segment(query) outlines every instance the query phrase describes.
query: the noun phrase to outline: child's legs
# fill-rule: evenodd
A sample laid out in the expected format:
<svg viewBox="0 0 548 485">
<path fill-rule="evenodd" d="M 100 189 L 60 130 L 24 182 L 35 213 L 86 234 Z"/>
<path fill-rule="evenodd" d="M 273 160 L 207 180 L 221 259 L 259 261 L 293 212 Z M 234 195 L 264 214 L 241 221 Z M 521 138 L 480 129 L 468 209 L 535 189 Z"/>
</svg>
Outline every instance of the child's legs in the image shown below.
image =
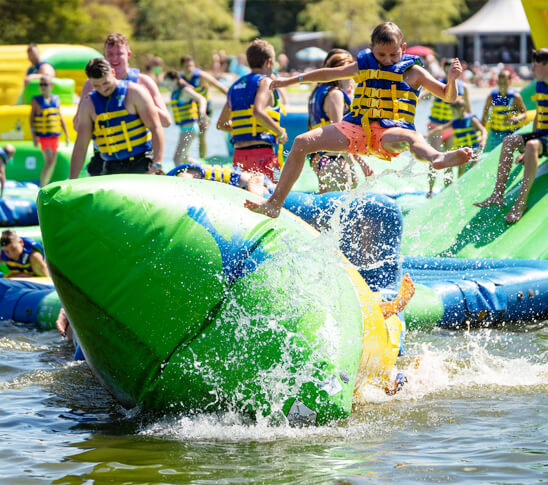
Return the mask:
<svg viewBox="0 0 548 485">
<path fill-rule="evenodd" d="M 174 163 L 177 165 L 183 162 L 188 160 L 188 152 L 193 140 L 197 137 L 196 133 L 192 130 L 186 130 L 180 132 L 179 138 L 174 156 Z"/>
<path fill-rule="evenodd" d="M 467 147 L 458 149 L 454 151 L 442 153 L 436 150 L 427 144 L 423 136 L 419 133 L 415 131 L 398 127 L 387 129 L 381 140 L 381 145 L 386 151 L 394 153 L 400 153 L 408 149 L 420 161 L 431 163 L 434 169 L 440 169 L 460 165 L 467 162 L 472 155 L 472 150 Z"/>
<path fill-rule="evenodd" d="M 296 165 L 302 167 L 307 154 L 320 151 L 341 152 L 346 152 L 349 144 L 348 138 L 334 125 L 326 125 L 298 135 L 295 139 L 290 152 L 286 158 L 285 165 Z"/>
<path fill-rule="evenodd" d="M 542 144 L 540 140 L 536 139 L 526 142 L 525 147 L 524 156 L 522 162 L 524 166 L 524 171 L 523 178 L 519 194 L 514 204 L 507 217 L 510 223 L 520 218 L 526 208 L 528 195 L 533 184 L 538 168 L 538 158 L 542 148 Z"/>
<path fill-rule="evenodd" d="M 43 149 L 44 161 L 44 166 L 41 172 L 40 179 L 40 186 L 42 187 L 48 184 L 51 179 L 52 174 L 57 160 L 57 152 L 51 151 L 53 150 L 48 147 Z"/>
<path fill-rule="evenodd" d="M 319 193 L 322 193 L 334 191 L 345 191 L 353 189 L 353 176 L 352 168 L 344 156 L 340 155 L 326 154 L 322 158 L 320 168 L 318 173 L 319 185 Z"/>
<path fill-rule="evenodd" d="M 206 128 L 205 128 L 202 130 L 200 130 L 199 137 L 199 152 L 200 158 L 206 158 L 207 154 Z"/>
<path fill-rule="evenodd" d="M 523 138 L 519 135 L 513 135 L 506 137 L 503 141 L 497 172 L 497 177 L 493 193 L 494 197 L 503 198 L 509 173 L 513 162 L 513 155 L 516 150 L 522 150 L 524 147 Z"/>
</svg>

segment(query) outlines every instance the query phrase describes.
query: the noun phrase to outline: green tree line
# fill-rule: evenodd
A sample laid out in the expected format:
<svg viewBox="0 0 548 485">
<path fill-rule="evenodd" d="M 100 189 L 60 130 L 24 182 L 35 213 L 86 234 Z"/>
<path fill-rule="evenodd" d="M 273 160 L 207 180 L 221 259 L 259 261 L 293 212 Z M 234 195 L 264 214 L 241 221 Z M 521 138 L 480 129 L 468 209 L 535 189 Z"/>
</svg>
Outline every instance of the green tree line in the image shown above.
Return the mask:
<svg viewBox="0 0 548 485">
<path fill-rule="evenodd" d="M 434 43 L 451 40 L 440 33 L 480 8 L 487 0 L 247 0 L 244 25 L 240 28 L 236 39 L 232 15 L 233 0 L 18 0 L 0 0 L 0 43 L 9 44 L 34 42 L 39 43 L 100 43 L 108 33 L 116 31 L 125 33 L 134 40 L 151 42 L 168 41 L 180 41 L 191 51 L 200 51 L 199 44 L 207 40 L 220 45 L 237 41 L 244 43 L 257 36 L 275 36 L 296 30 L 331 31 L 335 43 L 343 47 L 353 47 L 367 42 L 372 28 L 381 21 L 392 20 L 401 26 L 407 41 L 415 43 Z"/>
</svg>

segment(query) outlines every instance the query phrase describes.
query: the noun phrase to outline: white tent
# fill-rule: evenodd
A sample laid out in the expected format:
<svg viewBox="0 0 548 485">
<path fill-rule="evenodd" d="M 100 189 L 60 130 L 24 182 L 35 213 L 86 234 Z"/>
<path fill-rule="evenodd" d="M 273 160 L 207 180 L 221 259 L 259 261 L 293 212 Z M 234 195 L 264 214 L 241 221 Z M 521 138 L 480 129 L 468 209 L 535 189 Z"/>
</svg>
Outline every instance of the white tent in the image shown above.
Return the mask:
<svg viewBox="0 0 548 485">
<path fill-rule="evenodd" d="M 475 14 L 464 22 L 458 25 L 444 31 L 444 33 L 456 35 L 460 40 L 465 36 L 471 36 L 473 39 L 473 53 L 474 61 L 482 62 L 482 36 L 504 35 L 519 36 L 519 55 L 520 63 L 526 63 L 527 51 L 527 37 L 530 36 L 530 28 L 525 13 L 524 9 L 520 0 L 490 0 Z"/>
</svg>

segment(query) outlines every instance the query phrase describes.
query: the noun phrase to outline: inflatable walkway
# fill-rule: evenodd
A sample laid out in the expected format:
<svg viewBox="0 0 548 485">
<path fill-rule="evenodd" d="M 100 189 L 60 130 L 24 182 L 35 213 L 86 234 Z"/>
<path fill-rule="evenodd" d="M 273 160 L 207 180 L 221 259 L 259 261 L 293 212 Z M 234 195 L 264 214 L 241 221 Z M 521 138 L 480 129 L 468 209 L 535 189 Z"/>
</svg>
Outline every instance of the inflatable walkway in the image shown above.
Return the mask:
<svg viewBox="0 0 548 485">
<path fill-rule="evenodd" d="M 44 245 L 52 277 L 89 366 L 112 394 L 126 406 L 140 405 L 144 409 L 203 411 L 231 410 L 295 424 L 322 424 L 349 416 L 354 389 L 371 380 L 384 382 L 399 352 L 401 324 L 397 316 L 384 321 L 375 296 L 350 264 L 336 251 L 321 244 L 317 231 L 286 211 L 276 221 L 253 213 L 242 207 L 248 193 L 222 184 L 174 177 L 151 177 L 122 175 L 50 184 L 41 190 L 38 203 Z M 106 271 L 95 271 L 99 263 Z"/>
<path fill-rule="evenodd" d="M 541 320 L 548 317 L 548 241 L 545 222 L 548 209 L 548 157 L 540 158 L 538 172 L 529 197 L 527 210 L 520 221 L 512 225 L 506 224 L 504 217 L 511 207 L 519 191 L 523 172 L 522 165 L 514 165 L 511 171 L 503 207 L 478 208 L 472 203 L 484 200 L 493 191 L 500 151 L 500 146 L 440 194 L 420 208 L 405 217 L 402 250 L 404 255 L 403 270 L 409 271 L 416 281 L 424 285 L 418 292 L 406 312 L 408 323 L 422 326 L 436 324 L 453 327 L 502 321 Z M 431 301 L 428 305 L 418 304 L 421 293 L 424 301 Z"/>
</svg>

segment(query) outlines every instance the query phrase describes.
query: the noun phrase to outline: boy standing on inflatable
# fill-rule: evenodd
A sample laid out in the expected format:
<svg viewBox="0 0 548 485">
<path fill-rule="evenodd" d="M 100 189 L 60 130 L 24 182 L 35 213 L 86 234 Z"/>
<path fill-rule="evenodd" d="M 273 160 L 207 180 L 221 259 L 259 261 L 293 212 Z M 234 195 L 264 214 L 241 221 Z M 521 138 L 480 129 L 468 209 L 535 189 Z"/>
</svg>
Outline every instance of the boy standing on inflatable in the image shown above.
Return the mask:
<svg viewBox="0 0 548 485">
<path fill-rule="evenodd" d="M 341 122 L 320 127 L 298 136 L 295 140 L 276 189 L 271 197 L 263 202 L 246 201 L 245 206 L 251 210 L 276 218 L 290 190 L 300 174 L 307 154 L 319 151 L 345 152 L 355 154 L 369 154 L 388 161 L 408 149 L 417 159 L 431 164 L 434 169 L 443 169 L 464 164 L 471 158 L 473 151 L 468 147 L 449 152 L 441 153 L 428 145 L 421 134 L 416 131 L 414 123 L 416 103 L 422 85 L 433 94 L 453 103 L 457 97 L 456 80 L 463 70 L 457 58 L 448 69 L 448 84 L 441 83 L 422 67 L 418 56 L 405 55 L 406 44 L 399 28 L 391 22 L 385 22 L 374 29 L 371 38 L 371 52 L 364 50 L 359 53 L 357 62 L 341 67 L 320 69 L 296 76 L 273 81 L 271 87 L 276 88 L 302 82 L 325 82 L 341 79 L 355 78 L 358 83 L 350 111 Z"/>
<path fill-rule="evenodd" d="M 54 67 L 49 63 L 45 61 L 41 61 L 39 52 L 36 44 L 30 43 L 27 48 L 27 55 L 31 65 L 27 70 L 24 82 L 25 87 L 32 79 L 39 78 L 44 75 L 49 76 L 53 78 L 56 74 Z"/>
<path fill-rule="evenodd" d="M 213 85 L 226 96 L 228 89 L 211 74 L 197 67 L 194 60 L 189 54 L 180 58 L 180 63 L 182 71 L 181 76 L 197 93 L 205 97 L 207 101 L 207 114 L 210 118 L 212 113 L 209 101 L 209 85 Z M 200 120 L 199 145 L 199 154 L 201 158 L 205 158 L 207 154 L 206 131 L 208 126 L 207 119 Z"/>
<path fill-rule="evenodd" d="M 513 154 L 516 149 L 522 153 L 516 158 L 516 163 L 524 164 L 524 171 L 520 191 L 511 209 L 505 217 L 506 222 L 511 223 L 517 222 L 521 218 L 527 207 L 527 199 L 537 173 L 539 156 L 548 154 L 548 47 L 533 51 L 532 71 L 536 81 L 536 95 L 537 109 L 533 126 L 533 132 L 521 135 L 515 134 L 504 138 L 500 155 L 496 181 L 493 192 L 486 200 L 473 204 L 478 207 L 501 206 L 505 205 L 504 194 L 509 174 L 512 166 Z"/>
<path fill-rule="evenodd" d="M 244 75 L 231 86 L 228 92 L 228 99 L 219 117 L 217 124 L 217 129 L 231 132 L 232 136 L 231 140 L 234 146 L 233 165 L 247 171 L 265 174 L 271 181 L 275 180 L 274 173 L 280 170 L 279 161 L 274 149 L 277 142 L 283 144 L 288 140 L 286 132 L 279 124 L 281 108 L 278 90 L 271 90 L 271 77 L 275 60 L 275 52 L 273 46 L 264 40 L 256 39 L 249 45 L 246 54 L 251 73 Z"/>
<path fill-rule="evenodd" d="M 488 96 L 486 100 L 482 117 L 482 123 L 485 127 L 489 123 L 489 134 L 485 149 L 486 152 L 490 152 L 497 146 L 502 143 L 505 137 L 512 134 L 521 127 L 527 116 L 527 110 L 520 94 L 513 89 L 509 88 L 511 80 L 511 73 L 507 70 L 503 70 L 499 73 L 497 82 L 498 88 L 493 90 Z"/>
<path fill-rule="evenodd" d="M 114 70 L 116 79 L 130 81 L 138 84 L 149 92 L 152 98 L 163 127 L 168 127 L 172 124 L 169 112 L 156 84 L 149 76 L 140 72 L 139 68 L 133 68 L 129 67 L 129 59 L 132 54 L 127 37 L 123 34 L 119 33 L 112 33 L 107 36 L 104 46 L 104 54 L 105 58 L 110 64 Z M 103 170 L 103 162 L 97 150 L 87 168 L 89 174 L 93 176 L 102 174 Z M 81 102 L 94 88 L 89 80 L 85 82 L 80 95 L 80 102 L 75 116 L 73 122 L 74 129 L 78 132 L 78 121 Z"/>
<path fill-rule="evenodd" d="M 57 153 L 59 145 L 59 140 L 62 128 L 67 146 L 69 145 L 69 138 L 66 124 L 60 112 L 60 99 L 58 95 L 52 94 L 52 89 L 53 85 L 52 80 L 49 76 L 44 75 L 40 78 L 39 87 L 41 94 L 33 97 L 31 102 L 30 123 L 34 147 L 40 145 L 44 158 L 44 166 L 40 175 L 40 186 L 44 186 L 48 184 L 51 178 L 57 159 Z"/>
<path fill-rule="evenodd" d="M 81 102 L 78 126 L 78 132 L 71 159 L 70 178 L 77 178 L 83 166 L 88 146 L 92 136 L 104 162 L 106 174 L 123 173 L 149 173 L 161 166 L 164 146 L 164 137 L 158 114 L 153 101 L 148 92 L 136 83 L 117 80 L 113 69 L 105 59 L 97 58 L 89 61 L 85 69 L 88 77 L 95 90 Z M 150 155 L 151 148 L 154 153 Z"/>
</svg>

